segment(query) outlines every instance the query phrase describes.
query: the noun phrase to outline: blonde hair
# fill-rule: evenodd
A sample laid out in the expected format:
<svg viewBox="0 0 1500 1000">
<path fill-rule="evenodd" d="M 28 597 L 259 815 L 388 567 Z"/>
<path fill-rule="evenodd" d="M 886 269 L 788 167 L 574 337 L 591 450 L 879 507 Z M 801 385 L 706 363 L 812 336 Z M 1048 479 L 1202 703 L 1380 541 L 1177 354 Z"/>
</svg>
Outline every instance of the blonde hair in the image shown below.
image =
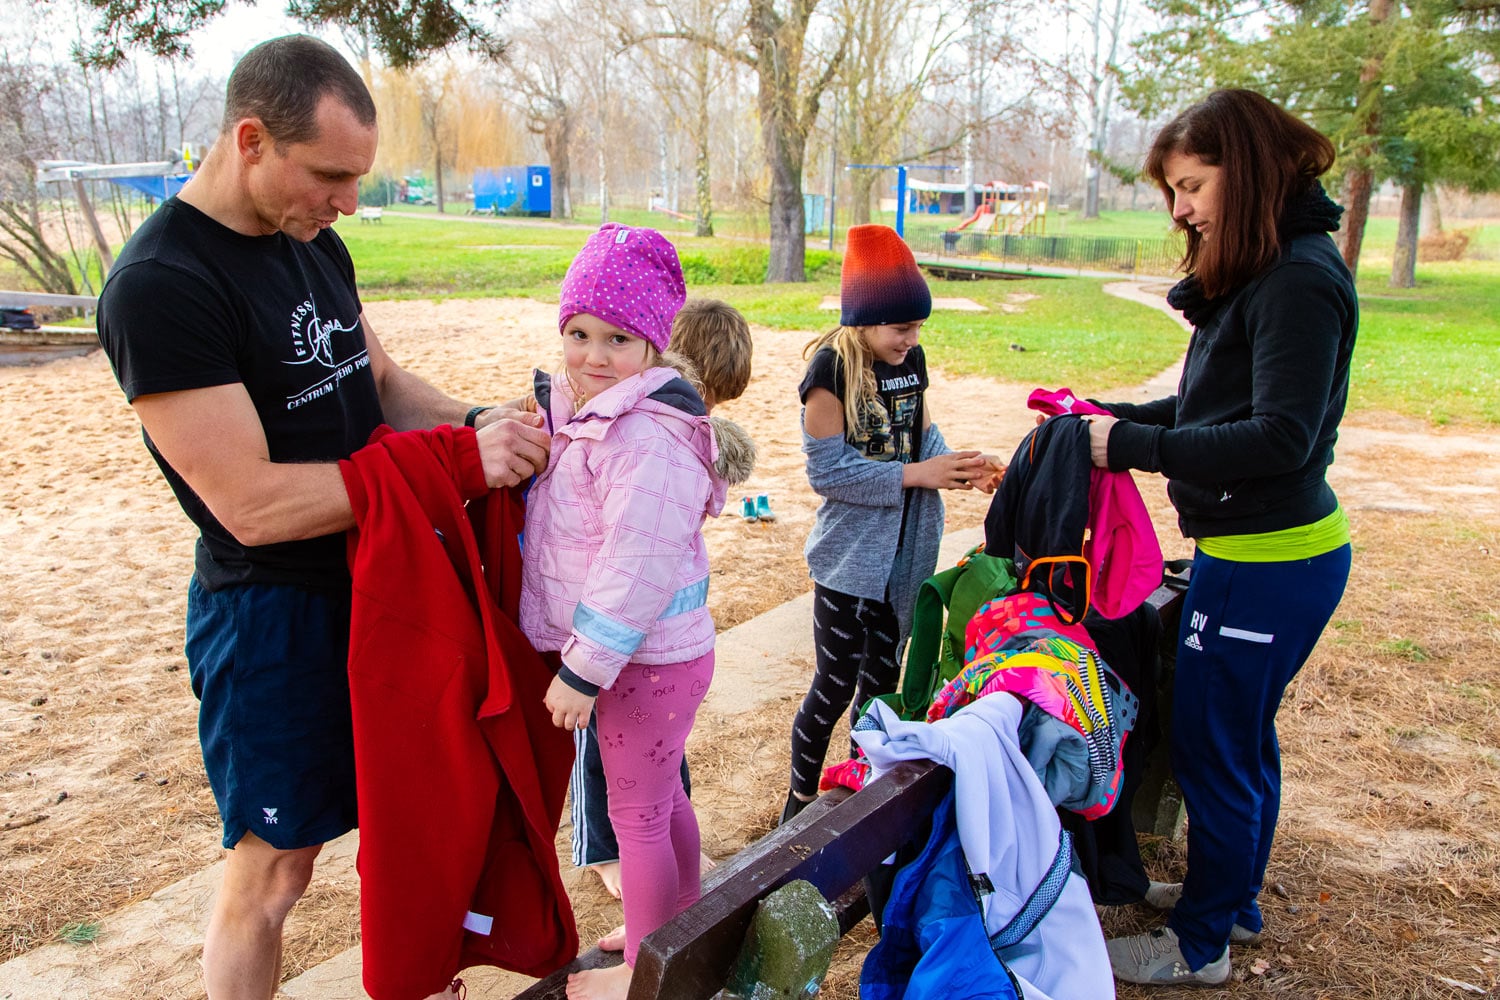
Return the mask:
<svg viewBox="0 0 1500 1000">
<path fill-rule="evenodd" d="M 877 390 L 873 367 L 875 357 L 865 337 L 865 328 L 840 325 L 811 341 L 804 348 L 803 356 L 806 360 L 825 346 L 833 349 L 842 368 L 845 389 L 843 403 L 846 436 L 854 433 L 863 419 L 862 414 L 873 406 L 877 399 Z"/>
<path fill-rule="evenodd" d="M 683 378 L 691 384 L 701 397 L 705 391 L 697 368 L 691 359 L 676 351 L 669 350 L 665 352 L 660 351 L 653 345 L 648 342 L 647 349 L 647 368 L 662 367 L 673 369 Z"/>
</svg>

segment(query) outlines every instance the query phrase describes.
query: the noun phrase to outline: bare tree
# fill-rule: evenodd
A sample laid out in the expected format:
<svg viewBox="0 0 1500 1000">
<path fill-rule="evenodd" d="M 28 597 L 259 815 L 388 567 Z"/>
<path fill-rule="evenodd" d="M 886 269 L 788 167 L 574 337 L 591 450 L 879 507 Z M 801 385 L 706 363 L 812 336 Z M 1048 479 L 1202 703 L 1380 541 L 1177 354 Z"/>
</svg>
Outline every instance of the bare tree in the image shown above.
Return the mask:
<svg viewBox="0 0 1500 1000">
<path fill-rule="evenodd" d="M 44 224 L 41 196 L 37 181 L 36 151 L 48 149 L 52 142 L 36 112 L 49 97 L 54 84 L 47 69 L 31 62 L 12 62 L 8 55 L 0 52 L 0 257 L 11 262 L 44 291 L 73 295 L 78 290 L 67 257 L 50 245 Z"/>
<path fill-rule="evenodd" d="M 906 124 L 955 35 L 944 11 L 931 9 L 923 0 L 841 0 L 837 15 L 850 42 L 837 82 L 840 127 L 838 139 L 849 163 L 914 162 L 955 146 L 967 132 L 966 125 L 934 144 L 911 148 Z M 876 171 L 858 170 L 850 174 L 852 224 L 862 224 L 870 221 L 871 194 L 882 175 Z"/>
<path fill-rule="evenodd" d="M 817 119 L 821 100 L 839 71 L 848 47 L 848 33 L 836 25 L 826 25 L 827 32 L 813 32 L 813 22 L 820 0 L 749 0 L 744 23 L 734 39 L 725 39 L 696 31 L 679 29 L 649 32 L 644 37 L 627 37 L 626 44 L 635 44 L 649 37 L 687 39 L 751 67 L 759 80 L 757 102 L 766 158 L 771 177 L 769 202 L 770 258 L 767 282 L 800 282 L 805 280 L 805 212 L 802 183 L 808 138 Z M 818 35 L 827 35 L 820 47 Z"/>
<path fill-rule="evenodd" d="M 685 124 L 694 155 L 695 236 L 713 236 L 713 209 L 711 160 L 712 132 L 711 100 L 713 92 L 727 76 L 713 47 L 688 38 L 725 38 L 728 7 L 709 0 L 692 0 L 685 4 L 651 3 L 639 12 L 619 10 L 615 13 L 622 39 L 635 40 L 631 48 L 641 56 L 647 70 L 646 79 L 675 121 Z M 659 27 L 661 34 L 654 33 L 653 26 Z"/>
<path fill-rule="evenodd" d="M 1129 11 L 1128 0 L 1084 0 L 1083 4 L 1067 8 L 1066 22 L 1069 38 L 1062 56 L 1055 64 L 1058 77 L 1064 82 L 1065 96 L 1074 107 L 1087 138 L 1083 218 L 1098 218 L 1101 173 L 1107 168 L 1105 154 L 1119 76 L 1118 57 Z M 1079 21 L 1084 25 L 1081 44 L 1071 44 L 1072 25 Z"/>
<path fill-rule="evenodd" d="M 579 123 L 582 86 L 572 38 L 577 22 L 571 13 L 555 6 L 533 14 L 515 33 L 518 41 L 508 46 L 503 62 L 514 83 L 527 130 L 540 137 L 550 166 L 553 218 L 572 218 L 571 189 L 571 150 Z"/>
</svg>

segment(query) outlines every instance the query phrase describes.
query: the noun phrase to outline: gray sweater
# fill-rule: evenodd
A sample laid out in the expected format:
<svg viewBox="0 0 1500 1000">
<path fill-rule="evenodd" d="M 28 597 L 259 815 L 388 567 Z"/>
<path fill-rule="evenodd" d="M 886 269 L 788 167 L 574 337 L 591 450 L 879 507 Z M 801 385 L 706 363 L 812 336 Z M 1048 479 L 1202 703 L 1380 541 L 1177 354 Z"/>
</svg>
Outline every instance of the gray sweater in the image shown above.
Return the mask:
<svg viewBox="0 0 1500 1000">
<path fill-rule="evenodd" d="M 873 461 L 863 457 L 839 435 L 823 438 L 811 438 L 803 428 L 803 445 L 809 482 L 823 499 L 804 550 L 812 579 L 817 584 L 842 593 L 873 600 L 889 600 L 897 614 L 902 640 L 909 634 L 916 590 L 935 570 L 944 524 L 944 505 L 938 490 L 912 487 L 904 538 L 902 534 L 902 463 Z M 935 423 L 924 432 L 920 454 L 924 459 L 951 452 Z"/>
</svg>

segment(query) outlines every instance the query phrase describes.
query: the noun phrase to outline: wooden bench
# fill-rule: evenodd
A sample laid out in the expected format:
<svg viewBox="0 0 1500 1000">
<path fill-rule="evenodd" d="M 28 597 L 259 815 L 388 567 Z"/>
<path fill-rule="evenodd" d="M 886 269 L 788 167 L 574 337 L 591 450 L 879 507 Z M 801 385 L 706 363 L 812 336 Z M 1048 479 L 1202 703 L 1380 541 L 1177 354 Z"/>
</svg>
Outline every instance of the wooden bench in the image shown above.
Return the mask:
<svg viewBox="0 0 1500 1000">
<path fill-rule="evenodd" d="M 359 210 L 359 218 L 362 223 L 371 223 L 369 222 L 381 223 L 383 216 L 383 207 L 377 206 L 362 206 Z"/>
<path fill-rule="evenodd" d="M 760 900 L 786 883 L 800 879 L 810 882 L 835 906 L 841 935 L 869 914 L 862 878 L 906 841 L 917 818 L 930 812 L 952 784 L 952 771 L 929 761 L 902 763 L 857 795 L 838 788 L 825 794 L 794 818 L 715 868 L 706 879 L 701 900 L 643 940 L 638 955 L 628 1000 L 705 1000 L 722 990 Z M 567 973 L 616 965 L 623 959 L 619 953 L 602 953 L 596 948 L 517 996 L 516 1000 L 563 1000 Z"/>
<path fill-rule="evenodd" d="M 952 785 L 952 771 L 929 761 L 903 762 L 856 795 L 840 787 L 826 793 L 787 824 L 776 829 L 715 868 L 706 878 L 701 900 L 642 941 L 627 1000 L 706 1000 L 723 989 L 760 900 L 787 883 L 799 879 L 812 883 L 833 905 L 842 935 L 870 913 L 862 879 L 899 848 Z M 1147 782 L 1137 794 L 1134 817 L 1150 816 L 1146 825 L 1137 820 L 1137 829 L 1151 830 L 1158 812 L 1182 801 L 1168 772 L 1159 770 L 1168 753 L 1164 744 L 1148 761 Z M 618 965 L 621 953 L 604 953 L 595 948 L 518 995 L 514 1000 L 563 1000 L 568 973 Z M 1169 579 L 1148 600 L 1163 618 L 1162 648 L 1164 675 L 1175 660 L 1176 634 L 1186 577 Z"/>
</svg>

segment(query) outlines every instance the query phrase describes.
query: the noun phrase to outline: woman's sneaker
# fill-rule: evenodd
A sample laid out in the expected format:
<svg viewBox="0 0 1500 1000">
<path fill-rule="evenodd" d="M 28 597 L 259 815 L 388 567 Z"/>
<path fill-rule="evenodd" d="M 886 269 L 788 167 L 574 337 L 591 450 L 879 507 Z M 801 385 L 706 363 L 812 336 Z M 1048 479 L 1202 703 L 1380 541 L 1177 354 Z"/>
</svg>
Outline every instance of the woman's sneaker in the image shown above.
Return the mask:
<svg viewBox="0 0 1500 1000">
<path fill-rule="evenodd" d="M 1164 927 L 1143 934 L 1107 940 L 1106 945 L 1114 977 L 1122 981 L 1141 984 L 1221 985 L 1231 976 L 1228 946 L 1220 956 L 1197 970 L 1190 969 L 1181 951 L 1177 936 L 1170 928 Z"/>
<path fill-rule="evenodd" d="M 1144 895 L 1144 903 L 1160 911 L 1172 911 L 1183 896 L 1183 883 L 1167 883 L 1151 881 Z M 1229 944 L 1244 946 L 1255 946 L 1261 944 L 1262 932 L 1252 931 L 1236 923 L 1230 929 Z"/>
</svg>

